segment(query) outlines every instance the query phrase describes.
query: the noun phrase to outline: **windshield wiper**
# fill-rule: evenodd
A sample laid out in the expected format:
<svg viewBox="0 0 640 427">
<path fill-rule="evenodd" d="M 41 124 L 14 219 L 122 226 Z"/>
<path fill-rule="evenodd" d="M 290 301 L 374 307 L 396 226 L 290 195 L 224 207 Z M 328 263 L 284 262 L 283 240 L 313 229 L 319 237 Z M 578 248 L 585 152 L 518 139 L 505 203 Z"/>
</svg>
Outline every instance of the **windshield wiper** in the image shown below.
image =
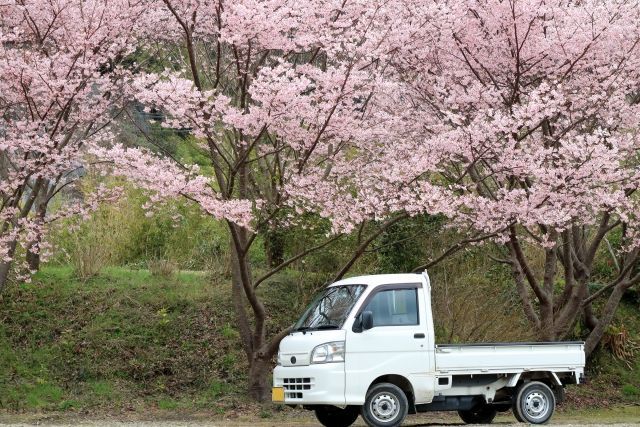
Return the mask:
<svg viewBox="0 0 640 427">
<path fill-rule="evenodd" d="M 318 330 L 329 329 L 337 329 L 341 328 L 337 325 L 333 324 L 323 324 L 325 325 L 320 325 L 313 328 L 314 329 Z"/>
<path fill-rule="evenodd" d="M 341 328 L 337 325 L 333 324 L 323 324 L 325 325 L 320 325 L 312 327 L 306 326 L 302 326 L 291 331 L 293 332 L 304 332 L 308 331 L 321 330 L 338 329 Z"/>
</svg>

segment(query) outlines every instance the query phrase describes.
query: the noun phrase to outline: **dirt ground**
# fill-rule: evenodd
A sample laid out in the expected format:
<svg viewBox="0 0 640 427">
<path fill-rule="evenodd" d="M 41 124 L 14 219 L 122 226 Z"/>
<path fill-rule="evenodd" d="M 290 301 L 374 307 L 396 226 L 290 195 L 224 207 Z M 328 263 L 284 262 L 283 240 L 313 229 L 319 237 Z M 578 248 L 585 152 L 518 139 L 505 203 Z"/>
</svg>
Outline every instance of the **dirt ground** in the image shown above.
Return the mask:
<svg viewBox="0 0 640 427">
<path fill-rule="evenodd" d="M 270 415 L 266 419 L 253 415 L 240 415 L 226 418 L 206 413 L 194 413 L 186 414 L 166 412 L 152 413 L 114 414 L 101 414 L 93 416 L 89 414 L 0 414 L 0 426 L 30 426 L 37 425 L 99 427 L 295 427 L 321 427 L 312 414 L 300 411 L 286 411 L 281 413 Z M 580 426 L 588 425 L 597 426 L 605 425 L 618 427 L 627 426 L 640 427 L 640 401 L 638 405 L 594 410 L 566 410 L 556 413 L 549 425 Z M 408 416 L 403 427 L 426 427 L 464 425 L 455 413 L 431 413 Z M 493 423 L 502 426 L 519 425 L 509 412 L 498 416 Z M 365 426 L 360 417 L 354 425 L 360 427 Z"/>
</svg>

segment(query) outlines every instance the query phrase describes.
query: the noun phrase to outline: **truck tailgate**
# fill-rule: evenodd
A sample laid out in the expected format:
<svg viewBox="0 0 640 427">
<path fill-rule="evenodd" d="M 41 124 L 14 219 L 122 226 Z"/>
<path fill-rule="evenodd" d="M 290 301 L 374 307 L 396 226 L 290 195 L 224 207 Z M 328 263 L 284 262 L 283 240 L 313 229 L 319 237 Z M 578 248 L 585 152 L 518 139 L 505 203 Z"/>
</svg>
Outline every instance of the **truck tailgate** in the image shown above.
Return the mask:
<svg viewBox="0 0 640 427">
<path fill-rule="evenodd" d="M 581 370 L 585 364 L 584 342 L 553 342 L 551 343 L 494 343 L 472 344 L 454 344 L 436 345 L 436 370 L 442 373 L 460 373 L 477 374 L 497 372 L 501 373 L 545 370 L 558 371 Z"/>
</svg>

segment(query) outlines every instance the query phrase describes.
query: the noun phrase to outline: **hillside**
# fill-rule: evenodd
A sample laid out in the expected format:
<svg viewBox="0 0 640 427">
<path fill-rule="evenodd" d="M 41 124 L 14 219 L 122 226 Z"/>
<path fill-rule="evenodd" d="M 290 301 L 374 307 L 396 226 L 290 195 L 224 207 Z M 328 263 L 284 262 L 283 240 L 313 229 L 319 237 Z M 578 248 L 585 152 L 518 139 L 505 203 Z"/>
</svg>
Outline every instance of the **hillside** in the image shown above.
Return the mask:
<svg viewBox="0 0 640 427">
<path fill-rule="evenodd" d="M 244 409 L 266 417 L 270 417 L 274 408 L 252 405 L 244 396 L 246 362 L 237 342 L 238 336 L 229 304 L 230 288 L 224 281 L 201 272 L 181 272 L 172 277 L 155 277 L 146 270 L 106 269 L 97 277 L 84 281 L 75 279 L 70 268 L 47 267 L 36 276 L 33 283 L 10 287 L 0 302 L 0 409 L 6 413 L 27 412 L 113 412 L 157 410 L 186 411 L 208 410 L 221 415 Z M 589 385 L 571 390 L 568 406 L 574 408 L 636 404 L 640 401 L 640 358 L 637 354 L 627 362 L 616 359 L 607 351 L 599 351 L 589 367 Z M 270 320 L 273 328 L 291 324 L 320 282 L 288 272 L 263 288 L 265 299 L 275 317 Z M 630 336 L 637 337 L 640 331 L 636 301 L 628 300 L 620 312 Z"/>
</svg>

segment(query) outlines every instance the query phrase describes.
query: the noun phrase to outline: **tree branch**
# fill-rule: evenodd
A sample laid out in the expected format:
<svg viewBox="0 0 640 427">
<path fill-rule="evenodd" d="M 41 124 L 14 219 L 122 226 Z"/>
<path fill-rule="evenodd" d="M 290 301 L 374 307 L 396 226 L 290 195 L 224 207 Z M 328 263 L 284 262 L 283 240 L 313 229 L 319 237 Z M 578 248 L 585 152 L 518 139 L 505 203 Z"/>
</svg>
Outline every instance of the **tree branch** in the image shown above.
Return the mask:
<svg viewBox="0 0 640 427">
<path fill-rule="evenodd" d="M 362 255 L 370 244 L 381 234 L 392 225 L 408 217 L 409 214 L 403 213 L 395 217 L 389 219 L 382 224 L 379 229 L 362 242 L 360 244 L 356 249 L 353 255 L 344 265 L 334 277 L 333 282 L 340 280 L 350 269 Z"/>
<path fill-rule="evenodd" d="M 320 244 L 306 250 L 296 255 L 281 263 L 259 278 L 255 281 L 254 285 L 254 289 L 267 279 L 299 259 L 330 244 L 343 236 L 337 235 L 326 241 Z"/>
</svg>

